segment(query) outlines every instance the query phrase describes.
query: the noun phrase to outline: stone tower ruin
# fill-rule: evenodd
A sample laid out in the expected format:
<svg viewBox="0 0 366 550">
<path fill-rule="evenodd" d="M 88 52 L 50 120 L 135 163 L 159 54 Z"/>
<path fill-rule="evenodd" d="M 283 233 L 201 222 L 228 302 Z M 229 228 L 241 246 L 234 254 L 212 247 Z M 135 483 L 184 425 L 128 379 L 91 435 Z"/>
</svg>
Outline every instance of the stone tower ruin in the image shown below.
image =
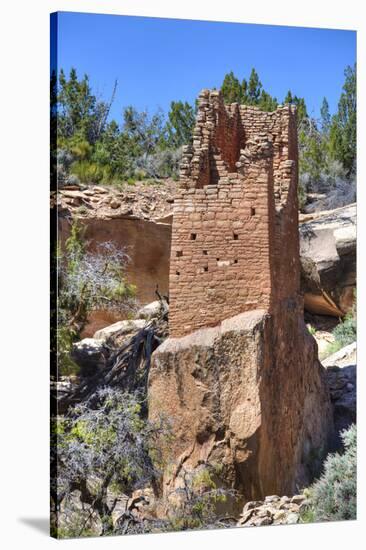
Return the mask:
<svg viewBox="0 0 366 550">
<path fill-rule="evenodd" d="M 258 108 L 236 104 L 225 105 L 220 92 L 204 90 L 199 97 L 197 118 L 192 145 L 185 148 L 181 168 L 181 191 L 175 200 L 174 209 L 170 271 L 170 335 L 181 336 L 203 327 L 213 326 L 224 319 L 243 312 L 260 308 L 270 311 L 279 300 L 299 294 L 299 262 L 297 180 L 297 140 L 295 107 L 288 105 L 278 108 L 273 112 L 262 112 Z"/>
<path fill-rule="evenodd" d="M 298 171 L 296 112 L 293 106 L 280 106 L 273 112 L 262 112 L 257 108 L 235 104 L 225 105 L 220 92 L 204 90 L 200 95 L 192 146 L 185 148 L 181 169 L 180 189 L 174 201 L 170 275 L 169 337 L 153 353 L 149 375 L 149 417 L 153 420 L 163 415 L 170 419 L 175 438 L 164 456 L 169 465 L 164 473 L 163 492 L 167 499 L 179 488 L 181 472 L 209 465 L 221 465 L 217 485 L 235 488 L 244 502 L 273 494 L 290 494 L 310 481 L 313 474 L 313 457 L 326 452 L 332 432 L 332 411 L 323 369 L 318 359 L 316 342 L 306 329 L 303 317 L 303 301 L 300 292 L 297 184 Z"/>
</svg>

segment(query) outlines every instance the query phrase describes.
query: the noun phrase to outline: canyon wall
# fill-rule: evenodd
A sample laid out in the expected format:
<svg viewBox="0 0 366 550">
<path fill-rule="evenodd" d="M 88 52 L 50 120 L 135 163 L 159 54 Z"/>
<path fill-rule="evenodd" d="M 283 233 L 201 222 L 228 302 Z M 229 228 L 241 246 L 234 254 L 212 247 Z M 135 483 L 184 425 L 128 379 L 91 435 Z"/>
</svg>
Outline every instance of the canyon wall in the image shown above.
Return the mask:
<svg viewBox="0 0 366 550">
<path fill-rule="evenodd" d="M 137 287 L 137 299 L 142 305 L 157 299 L 155 292 L 158 286 L 159 292 L 163 295 L 168 293 L 169 285 L 169 274 L 168 267 L 169 263 L 171 232 L 171 224 L 157 223 L 153 221 L 129 217 L 113 219 L 94 218 L 80 219 L 81 224 L 85 225 L 85 234 L 88 250 L 94 251 L 99 244 L 109 241 L 113 242 L 118 248 L 124 249 L 131 259 L 126 266 L 126 279 Z M 89 322 L 81 336 L 86 337 L 92 336 L 96 331 L 121 319 L 121 313 L 107 310 L 98 310 L 90 314 Z M 59 231 L 63 244 L 69 235 L 70 227 L 70 219 L 66 217 L 59 217 Z"/>
</svg>

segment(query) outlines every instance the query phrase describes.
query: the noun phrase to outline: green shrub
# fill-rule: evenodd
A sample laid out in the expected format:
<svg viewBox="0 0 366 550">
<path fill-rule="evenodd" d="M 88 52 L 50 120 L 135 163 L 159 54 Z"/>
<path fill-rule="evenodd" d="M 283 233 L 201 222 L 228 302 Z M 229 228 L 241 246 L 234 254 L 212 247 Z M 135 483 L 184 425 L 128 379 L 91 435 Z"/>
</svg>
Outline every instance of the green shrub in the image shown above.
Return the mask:
<svg viewBox="0 0 366 550">
<path fill-rule="evenodd" d="M 96 163 L 85 160 L 81 160 L 73 163 L 70 170 L 72 175 L 74 175 L 83 183 L 108 183 L 111 177 L 110 170 L 108 166 L 101 166 Z"/>
<path fill-rule="evenodd" d="M 356 471 L 357 449 L 356 445 L 357 441 L 356 425 L 352 425 L 349 429 L 342 432 L 341 435 L 344 446 L 344 454 L 336 453 L 328 455 L 324 465 L 324 471 L 320 479 L 313 484 L 308 491 L 311 504 L 311 506 L 302 513 L 302 522 L 317 521 L 338 521 L 343 520 L 356 519 L 357 495 L 357 478 Z"/>
<path fill-rule="evenodd" d="M 338 324 L 332 332 L 335 339 L 335 341 L 329 344 L 326 349 L 325 357 L 335 353 L 342 348 L 356 341 L 357 337 L 357 322 L 356 317 L 355 308 L 351 308 L 353 309 L 347 314 L 342 322 Z"/>
<path fill-rule="evenodd" d="M 343 346 L 339 341 L 335 341 L 333 342 L 328 344 L 325 350 L 321 355 L 321 360 L 326 358 L 339 351 Z"/>
<path fill-rule="evenodd" d="M 76 132 L 73 136 L 69 138 L 65 138 L 59 137 L 57 145 L 59 149 L 62 149 L 69 152 L 74 159 L 82 160 L 87 158 L 91 154 L 92 148 L 91 144 L 90 144 L 82 133 L 83 132 Z"/>
<path fill-rule="evenodd" d="M 72 360 L 71 356 L 71 352 L 73 343 L 77 338 L 78 334 L 73 328 L 65 325 L 60 324 L 57 328 L 56 334 L 57 338 L 57 363 L 60 374 L 67 376 L 74 375 L 78 374 L 80 369 L 78 365 Z"/>
<path fill-rule="evenodd" d="M 78 214 L 83 215 L 87 215 L 88 213 L 88 209 L 84 204 L 80 206 L 77 211 L 78 211 Z"/>
<path fill-rule="evenodd" d="M 51 456 L 53 461 L 57 461 L 57 479 L 53 479 L 52 494 L 52 503 L 53 519 L 56 519 L 57 507 L 62 505 L 58 517 L 59 526 L 63 528 L 61 532 L 56 530 L 57 525 L 53 525 L 53 533 L 60 538 L 74 536 L 90 536 L 93 532 L 93 518 L 98 518 L 101 525 L 102 535 L 112 534 L 115 530 L 112 517 L 117 502 L 110 498 L 109 489 L 115 496 L 124 494 L 131 496 L 134 490 L 156 482 L 161 477 L 163 462 L 161 448 L 170 435 L 170 425 L 167 420 L 161 416 L 156 422 L 152 422 L 143 417 L 141 412 L 143 399 L 137 392 L 129 394 L 118 389 L 105 388 L 99 390 L 89 399 L 74 407 L 66 417 L 58 417 L 51 430 Z M 78 506 L 73 496 L 75 491 L 80 491 L 80 502 L 82 506 Z"/>
<path fill-rule="evenodd" d="M 336 341 L 343 347 L 355 341 L 357 336 L 356 325 L 356 319 L 353 312 L 349 312 L 351 313 L 347 314 L 343 322 L 338 325 L 333 331 L 334 336 Z"/>
</svg>

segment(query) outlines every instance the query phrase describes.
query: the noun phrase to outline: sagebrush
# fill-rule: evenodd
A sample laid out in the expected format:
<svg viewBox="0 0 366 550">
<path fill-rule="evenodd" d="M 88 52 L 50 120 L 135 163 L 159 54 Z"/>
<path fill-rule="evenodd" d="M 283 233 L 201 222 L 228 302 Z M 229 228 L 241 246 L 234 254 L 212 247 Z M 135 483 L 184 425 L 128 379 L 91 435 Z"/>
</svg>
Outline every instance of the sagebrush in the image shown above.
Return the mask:
<svg viewBox="0 0 366 550">
<path fill-rule="evenodd" d="M 303 512 L 303 521 L 307 522 L 312 521 L 336 521 L 356 519 L 357 505 L 357 436 L 356 425 L 352 425 L 349 429 L 342 432 L 341 435 L 344 447 L 344 453 L 329 454 L 324 464 L 324 470 L 322 476 L 309 489 L 309 494 L 311 506 Z"/>
</svg>

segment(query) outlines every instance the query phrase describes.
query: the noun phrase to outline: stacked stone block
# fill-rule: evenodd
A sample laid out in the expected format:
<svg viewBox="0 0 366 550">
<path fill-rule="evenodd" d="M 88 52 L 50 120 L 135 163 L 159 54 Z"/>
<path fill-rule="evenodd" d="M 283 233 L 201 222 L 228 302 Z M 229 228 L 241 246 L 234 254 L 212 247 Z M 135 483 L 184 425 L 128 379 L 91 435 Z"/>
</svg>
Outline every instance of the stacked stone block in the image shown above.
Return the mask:
<svg viewBox="0 0 366 550">
<path fill-rule="evenodd" d="M 225 105 L 220 92 L 204 90 L 199 97 L 198 113 L 192 145 L 185 148 L 181 166 L 181 189 L 174 201 L 174 210 L 170 272 L 170 330 L 172 336 L 182 336 L 200 328 L 215 325 L 225 319 L 243 312 L 260 308 L 271 311 L 278 301 L 298 294 L 299 280 L 297 221 L 297 163 L 296 116 L 292 107 L 284 106 L 271 113 L 263 112 L 256 108 L 235 104 Z"/>
</svg>

